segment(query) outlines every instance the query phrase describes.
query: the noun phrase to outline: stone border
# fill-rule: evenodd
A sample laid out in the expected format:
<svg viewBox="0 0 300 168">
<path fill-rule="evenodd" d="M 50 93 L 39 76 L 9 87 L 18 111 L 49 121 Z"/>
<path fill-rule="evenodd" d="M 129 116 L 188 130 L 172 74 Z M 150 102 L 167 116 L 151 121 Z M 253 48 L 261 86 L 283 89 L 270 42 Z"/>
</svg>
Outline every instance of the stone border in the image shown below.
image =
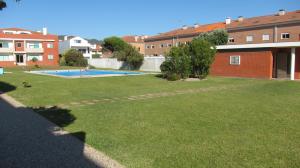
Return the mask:
<svg viewBox="0 0 300 168">
<path fill-rule="evenodd" d="M 83 154 L 89 159 L 94 162 L 97 166 L 107 168 L 125 168 L 125 167 L 102 152 L 99 151 L 89 145 L 85 143 L 84 144 Z M 28 108 L 23 104 L 19 102 L 13 98 L 8 95 L 4 93 L 0 92 L 0 98 L 12 105 L 13 107 L 18 108 L 22 107 L 28 109 L 25 111 L 31 112 L 37 115 L 39 115 L 29 108 Z M 46 120 L 54 125 L 55 125 L 55 129 L 51 130 L 51 134 L 59 136 L 60 135 L 71 136 L 71 137 L 77 139 L 75 140 L 81 141 L 74 137 L 70 135 L 70 133 L 64 130 L 60 127 L 50 121 L 46 119 Z"/>
</svg>

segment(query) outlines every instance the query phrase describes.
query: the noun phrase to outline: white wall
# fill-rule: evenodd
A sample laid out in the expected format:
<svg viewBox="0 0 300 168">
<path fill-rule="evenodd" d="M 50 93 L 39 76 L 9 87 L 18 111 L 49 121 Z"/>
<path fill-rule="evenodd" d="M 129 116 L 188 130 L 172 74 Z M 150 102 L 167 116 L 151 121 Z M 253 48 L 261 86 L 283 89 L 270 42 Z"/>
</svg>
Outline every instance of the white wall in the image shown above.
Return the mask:
<svg viewBox="0 0 300 168">
<path fill-rule="evenodd" d="M 117 69 L 121 69 L 121 68 L 124 64 L 124 62 L 120 61 L 119 61 L 115 58 L 99 58 L 97 59 L 92 59 L 88 60 L 89 65 L 95 66 L 97 68 L 102 68 Z M 144 61 L 141 67 L 140 68 L 141 71 L 147 71 L 160 72 L 160 66 L 165 60 L 165 58 L 163 57 L 144 57 Z"/>
</svg>

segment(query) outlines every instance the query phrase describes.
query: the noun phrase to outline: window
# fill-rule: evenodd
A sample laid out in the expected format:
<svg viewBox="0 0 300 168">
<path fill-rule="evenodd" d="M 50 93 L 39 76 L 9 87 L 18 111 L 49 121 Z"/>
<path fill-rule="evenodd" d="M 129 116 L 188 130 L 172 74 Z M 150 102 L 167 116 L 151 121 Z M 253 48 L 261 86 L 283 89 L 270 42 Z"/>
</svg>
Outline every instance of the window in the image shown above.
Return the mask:
<svg viewBox="0 0 300 168">
<path fill-rule="evenodd" d="M 81 40 L 75 40 L 75 43 L 81 43 Z"/>
<path fill-rule="evenodd" d="M 150 47 L 153 49 L 156 47 L 153 45 Z"/>
<path fill-rule="evenodd" d="M 230 65 L 240 65 L 240 56 L 230 56 Z"/>
<path fill-rule="evenodd" d="M 161 43 L 160 48 L 163 48 L 164 46 L 164 44 L 162 44 Z"/>
<path fill-rule="evenodd" d="M 47 48 L 53 48 L 53 43 L 48 43 L 47 46 Z"/>
<path fill-rule="evenodd" d="M 230 43 L 234 43 L 235 42 L 234 38 L 228 38 L 228 42 Z"/>
<path fill-rule="evenodd" d="M 28 48 L 30 48 L 33 49 L 31 48 L 37 49 L 35 48 L 40 48 L 40 43 L 38 42 L 30 42 L 32 43 L 28 43 Z"/>
<path fill-rule="evenodd" d="M 39 61 L 42 61 L 43 60 L 43 56 L 41 55 L 32 54 L 28 54 L 27 56 L 27 60 L 30 61 L 32 61 L 33 58 L 35 58 Z"/>
<path fill-rule="evenodd" d="M 172 47 L 172 44 L 168 44 L 168 47 Z"/>
<path fill-rule="evenodd" d="M 9 48 L 8 43 L 6 42 L 0 42 L 0 48 Z"/>
<path fill-rule="evenodd" d="M 152 47 L 149 45 L 147 45 L 146 48 L 149 49 Z"/>
<path fill-rule="evenodd" d="M 22 47 L 22 43 L 19 42 L 15 44 L 17 44 L 17 47 Z"/>
<path fill-rule="evenodd" d="M 253 36 L 246 36 L 246 41 L 248 42 L 252 42 L 253 40 Z"/>
<path fill-rule="evenodd" d="M 264 41 L 269 41 L 270 39 L 270 38 L 269 34 L 263 34 L 262 39 Z"/>
<path fill-rule="evenodd" d="M 87 53 L 86 52 L 86 49 L 79 49 L 77 50 L 83 54 Z"/>
<path fill-rule="evenodd" d="M 281 39 L 289 39 L 290 38 L 290 34 L 288 33 L 281 33 Z"/>
<path fill-rule="evenodd" d="M 53 60 L 54 58 L 54 56 L 52 55 L 48 55 L 48 60 Z"/>
<path fill-rule="evenodd" d="M 0 55 L 0 61 L 9 61 L 9 55 Z"/>
</svg>

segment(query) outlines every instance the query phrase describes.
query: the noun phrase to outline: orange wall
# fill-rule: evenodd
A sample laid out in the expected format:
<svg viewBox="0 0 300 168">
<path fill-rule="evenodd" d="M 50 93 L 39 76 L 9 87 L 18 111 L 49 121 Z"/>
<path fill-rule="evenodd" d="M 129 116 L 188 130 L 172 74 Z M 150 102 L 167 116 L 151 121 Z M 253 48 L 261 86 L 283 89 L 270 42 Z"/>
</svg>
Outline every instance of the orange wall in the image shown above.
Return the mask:
<svg viewBox="0 0 300 168">
<path fill-rule="evenodd" d="M 243 77 L 258 78 L 264 78 L 271 79 L 272 77 L 272 70 L 273 60 L 272 51 L 270 50 L 231 50 L 229 51 L 219 51 L 216 55 L 215 60 L 212 66 L 211 70 L 211 74 L 217 76 Z M 237 55 L 241 56 L 240 57 L 240 65 L 230 65 L 230 56 L 235 56 Z"/>
</svg>

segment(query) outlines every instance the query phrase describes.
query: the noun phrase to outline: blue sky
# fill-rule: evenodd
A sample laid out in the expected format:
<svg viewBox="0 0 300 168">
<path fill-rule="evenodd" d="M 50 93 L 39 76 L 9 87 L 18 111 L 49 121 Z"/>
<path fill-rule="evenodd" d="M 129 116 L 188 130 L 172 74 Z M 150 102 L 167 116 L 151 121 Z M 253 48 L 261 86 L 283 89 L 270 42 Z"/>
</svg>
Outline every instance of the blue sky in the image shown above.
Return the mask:
<svg viewBox="0 0 300 168">
<path fill-rule="evenodd" d="M 93 38 L 100 39 L 114 35 L 118 36 L 134 34 L 146 34 L 151 35 L 170 30 L 185 25 L 193 25 L 194 23 L 205 24 L 214 22 L 223 21 L 228 16 L 236 19 L 240 15 L 247 17 L 271 14 L 281 9 L 285 9 L 289 11 L 300 9 L 300 4 L 299 0 L 210 0 L 206 1 L 196 0 L 106 0 L 24 0 L 16 4 L 14 0 L 7 0 L 8 7 L 0 12 L 0 27 L 16 27 L 34 30 L 39 30 L 43 27 L 47 27 L 50 33 L 59 35 L 63 34 L 78 35 L 87 38 Z"/>
</svg>

